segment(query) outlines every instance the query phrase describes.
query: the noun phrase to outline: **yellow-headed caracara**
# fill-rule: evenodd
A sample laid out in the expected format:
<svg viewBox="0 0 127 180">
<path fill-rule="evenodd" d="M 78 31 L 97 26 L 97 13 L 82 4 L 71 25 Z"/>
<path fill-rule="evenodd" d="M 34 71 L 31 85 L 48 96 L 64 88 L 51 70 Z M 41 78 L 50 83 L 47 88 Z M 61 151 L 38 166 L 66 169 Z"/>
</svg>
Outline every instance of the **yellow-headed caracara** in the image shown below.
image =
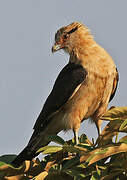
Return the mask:
<svg viewBox="0 0 127 180">
<path fill-rule="evenodd" d="M 56 134 L 62 130 L 67 130 L 72 129 L 74 133 L 75 142 L 78 143 L 78 133 L 80 126 L 81 122 L 86 119 L 91 118 L 93 122 L 95 122 L 99 135 L 101 122 L 100 117 L 106 112 L 108 104 L 112 99 L 115 93 L 117 87 L 118 77 L 118 73 L 114 62 L 109 54 L 101 47 L 96 43 L 88 28 L 84 25 L 77 22 L 73 23 L 60 29 L 59 29 L 55 35 L 55 43 L 52 49 L 52 53 L 61 49 L 65 50 L 70 55 L 69 62 L 62 70 L 58 76 L 56 80 L 52 90 L 46 101 L 40 114 L 34 126 L 34 131 L 32 136 L 28 144 L 24 150 L 20 153 L 12 163 L 16 166 L 19 166 L 22 162 L 26 160 L 30 160 L 37 155 L 37 151 L 39 148 L 48 144 L 47 136 L 50 135 Z"/>
</svg>

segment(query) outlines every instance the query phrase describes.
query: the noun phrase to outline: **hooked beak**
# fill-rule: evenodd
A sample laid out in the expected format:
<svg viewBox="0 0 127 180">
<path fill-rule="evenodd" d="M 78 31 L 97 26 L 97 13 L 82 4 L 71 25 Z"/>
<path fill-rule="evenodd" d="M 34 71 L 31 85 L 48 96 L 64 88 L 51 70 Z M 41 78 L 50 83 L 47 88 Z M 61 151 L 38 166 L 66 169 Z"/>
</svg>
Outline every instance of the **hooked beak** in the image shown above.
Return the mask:
<svg viewBox="0 0 127 180">
<path fill-rule="evenodd" d="M 54 44 L 52 48 L 52 53 L 53 53 L 61 49 L 61 48 L 60 44 Z"/>
</svg>

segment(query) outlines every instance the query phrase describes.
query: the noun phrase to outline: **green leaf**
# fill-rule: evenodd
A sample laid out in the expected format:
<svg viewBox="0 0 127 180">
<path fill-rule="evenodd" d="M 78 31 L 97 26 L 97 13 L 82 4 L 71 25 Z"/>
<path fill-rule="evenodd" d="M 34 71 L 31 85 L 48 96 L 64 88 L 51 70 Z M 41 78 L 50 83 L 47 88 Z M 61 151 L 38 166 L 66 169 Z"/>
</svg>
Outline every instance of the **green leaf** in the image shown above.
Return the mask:
<svg viewBox="0 0 127 180">
<path fill-rule="evenodd" d="M 79 163 L 79 157 L 78 156 L 71 159 L 66 161 L 63 166 L 62 171 L 66 171 L 65 170 L 70 168 L 78 163 Z"/>
<path fill-rule="evenodd" d="M 81 151 L 78 147 L 69 145 L 64 145 L 63 147 L 63 151 L 64 150 L 68 152 L 75 153 L 80 153 Z"/>
<path fill-rule="evenodd" d="M 99 176 L 98 172 L 94 172 L 90 180 L 99 180 L 100 178 L 100 174 Z"/>
<path fill-rule="evenodd" d="M 38 153 L 43 152 L 43 151 L 48 149 L 50 147 L 48 146 L 43 146 L 45 147 L 41 147 L 36 153 Z"/>
<path fill-rule="evenodd" d="M 93 150 L 93 146 L 92 148 L 89 144 L 86 144 L 82 143 L 75 146 L 79 147 L 80 150 L 82 150 L 84 149 L 84 151 L 88 150 L 90 150 L 88 151 Z M 80 148 L 81 146 L 81 149 Z"/>
<path fill-rule="evenodd" d="M 6 164 L 6 163 L 0 161 L 0 166 L 2 166 Z"/>
<path fill-rule="evenodd" d="M 123 136 L 125 137 L 120 138 L 119 142 L 124 143 L 126 143 L 127 145 L 127 136 Z"/>
<path fill-rule="evenodd" d="M 118 178 L 117 176 L 116 180 L 120 180 L 119 176 Z"/>
<path fill-rule="evenodd" d="M 88 139 L 86 135 L 84 134 L 82 134 L 79 139 L 79 142 L 82 143 L 86 143 L 87 138 Z"/>
<path fill-rule="evenodd" d="M 118 107 L 110 109 L 103 115 L 104 116 L 100 119 L 107 120 L 112 120 L 123 119 L 123 120 L 127 118 L 127 107 Z"/>
<path fill-rule="evenodd" d="M 119 131 L 123 131 L 126 127 L 127 129 L 127 119 L 125 119 L 123 123 L 121 125 L 119 129 Z"/>
<path fill-rule="evenodd" d="M 42 152 L 44 154 L 50 154 L 55 153 L 63 149 L 62 147 L 58 146 L 45 146 L 47 147 L 43 147 L 38 150 L 37 153 L 40 152 Z"/>
<path fill-rule="evenodd" d="M 72 168 L 71 166 L 68 170 L 64 170 L 69 173 L 70 173 L 70 175 L 74 176 L 78 179 L 75 180 L 82 180 L 80 179 L 84 180 L 88 178 L 88 176 L 91 176 L 93 169 L 94 168 L 86 168 L 86 165 L 85 167 L 84 164 L 81 164 L 80 165 L 76 165 L 75 167 L 75 164 Z M 82 165 L 84 166 L 82 168 L 81 165 Z"/>
<path fill-rule="evenodd" d="M 66 170 L 66 173 L 70 175 L 76 179 L 73 180 L 77 179 L 75 180 L 80 180 L 85 178 L 89 176 L 89 174 L 85 175 L 86 174 L 80 173 L 80 172 L 76 170 L 70 169 L 71 170 Z"/>
<path fill-rule="evenodd" d="M 8 154 L 10 155 L 6 155 L 0 156 L 0 166 L 4 165 L 5 164 L 11 165 L 12 167 L 11 163 L 16 157 L 18 155 Z"/>
<path fill-rule="evenodd" d="M 82 134 L 79 139 L 80 144 L 84 143 L 89 145 L 92 146 L 93 144 L 88 138 L 85 134 Z"/>
<path fill-rule="evenodd" d="M 50 141 L 52 141 L 61 145 L 64 145 L 66 142 L 60 137 L 56 135 L 51 135 L 53 136 L 49 136 L 46 138 Z"/>
<path fill-rule="evenodd" d="M 95 155 L 103 154 L 109 149 L 107 148 L 103 149 L 105 150 L 97 151 L 88 158 L 85 163 L 88 164 L 89 164 L 89 163 L 93 157 L 97 156 Z"/>
</svg>

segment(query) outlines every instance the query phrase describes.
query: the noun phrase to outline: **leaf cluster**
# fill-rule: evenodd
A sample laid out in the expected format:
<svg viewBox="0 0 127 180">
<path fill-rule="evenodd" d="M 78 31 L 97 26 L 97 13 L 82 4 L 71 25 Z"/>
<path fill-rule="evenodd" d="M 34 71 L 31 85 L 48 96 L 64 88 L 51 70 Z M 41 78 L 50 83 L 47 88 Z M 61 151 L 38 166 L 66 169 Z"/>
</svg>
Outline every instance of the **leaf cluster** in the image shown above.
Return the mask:
<svg viewBox="0 0 127 180">
<path fill-rule="evenodd" d="M 82 134 L 79 138 L 79 144 L 77 145 L 74 144 L 74 139 L 68 141 L 64 141 L 61 137 L 55 135 L 53 136 L 48 136 L 49 140 L 57 143 L 57 145 L 52 146 L 48 145 L 39 149 L 38 151 L 46 155 L 41 161 L 38 158 L 31 161 L 25 161 L 23 165 L 19 168 L 15 168 L 11 165 L 11 161 L 17 156 L 15 155 L 4 155 L 0 157 L 0 180 L 29 180 L 27 179 L 35 180 L 53 180 L 57 179 L 62 180 L 66 179 L 67 180 L 99 180 L 97 179 L 104 180 L 114 180 L 112 179 L 122 180 L 127 179 L 127 134 L 126 136 L 127 130 L 127 107 L 113 107 L 106 112 L 102 118 L 103 121 L 108 121 L 108 123 L 103 130 L 101 134 L 97 139 L 95 143 L 94 140 L 90 141 L 86 135 Z"/>
</svg>

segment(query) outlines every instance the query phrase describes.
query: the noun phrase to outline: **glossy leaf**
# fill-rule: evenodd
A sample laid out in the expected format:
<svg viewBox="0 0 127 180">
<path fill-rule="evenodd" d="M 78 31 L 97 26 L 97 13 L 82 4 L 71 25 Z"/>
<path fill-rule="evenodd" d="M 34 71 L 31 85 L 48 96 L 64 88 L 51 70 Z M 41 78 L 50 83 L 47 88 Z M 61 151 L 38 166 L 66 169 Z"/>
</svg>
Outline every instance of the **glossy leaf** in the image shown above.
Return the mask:
<svg viewBox="0 0 127 180">
<path fill-rule="evenodd" d="M 63 145 L 65 144 L 65 142 L 61 137 L 56 135 L 51 135 L 53 136 L 49 136 L 46 138 L 50 141 L 52 141 L 58 144 Z"/>
<path fill-rule="evenodd" d="M 123 123 L 121 125 L 119 129 L 119 131 L 125 131 L 123 130 L 127 129 L 127 119 L 125 119 Z"/>
<path fill-rule="evenodd" d="M 42 152 L 44 154 L 50 154 L 55 153 L 63 149 L 62 148 L 61 146 L 47 146 L 40 148 L 37 152 L 37 153 Z"/>
<path fill-rule="evenodd" d="M 109 149 L 107 148 L 103 149 L 98 151 L 96 151 L 89 157 L 88 158 L 85 163 L 88 164 L 89 164 L 89 163 L 92 159 L 93 158 L 97 155 L 101 155 L 105 153 L 107 153 L 105 152 Z"/>
<path fill-rule="evenodd" d="M 106 120 L 114 120 L 123 119 L 123 120 L 127 118 L 127 107 L 117 107 L 110 109 L 105 113 L 101 119 Z"/>
<path fill-rule="evenodd" d="M 11 155 L 6 155 L 0 156 L 0 166 L 5 165 L 3 164 L 7 164 L 11 165 L 11 162 L 15 159 L 17 155 L 9 154 Z"/>
<path fill-rule="evenodd" d="M 121 142 L 122 144 L 122 142 L 127 144 L 127 136 L 123 136 L 125 137 L 120 138 L 119 142 Z"/>
<path fill-rule="evenodd" d="M 110 145 L 102 148 L 98 148 L 90 152 L 86 153 L 86 155 L 85 155 L 80 158 L 80 162 L 87 162 L 88 165 L 90 165 L 103 159 L 111 156 L 115 154 L 117 154 L 123 152 L 127 152 L 127 144 L 123 143 L 119 143 L 115 145 Z M 102 154 L 101 152 L 102 150 Z"/>
<path fill-rule="evenodd" d="M 64 147 L 63 145 L 63 150 L 68 151 L 66 152 L 76 153 L 80 153 L 81 152 L 80 148 L 79 148 L 75 146 L 70 146 L 72 145 L 68 146 L 70 145 L 65 145 Z"/>
</svg>

